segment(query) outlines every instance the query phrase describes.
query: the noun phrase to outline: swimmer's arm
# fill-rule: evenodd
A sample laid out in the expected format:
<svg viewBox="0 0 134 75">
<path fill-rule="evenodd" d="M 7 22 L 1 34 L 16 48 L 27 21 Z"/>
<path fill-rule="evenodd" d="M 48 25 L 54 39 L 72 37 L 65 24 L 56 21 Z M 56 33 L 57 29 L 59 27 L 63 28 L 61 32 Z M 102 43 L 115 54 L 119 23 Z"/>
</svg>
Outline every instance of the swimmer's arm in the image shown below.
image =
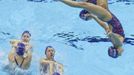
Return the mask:
<svg viewBox="0 0 134 75">
<path fill-rule="evenodd" d="M 14 44 L 15 42 L 15 40 L 10 40 L 10 44 Z"/>
<path fill-rule="evenodd" d="M 32 53 L 32 46 L 30 49 L 26 50 L 23 56 L 24 58 L 28 58 L 27 57 L 31 59 Z"/>
<path fill-rule="evenodd" d="M 42 66 L 49 63 L 45 62 L 43 58 L 40 60 L 40 70 L 41 72 L 44 66 Z"/>
<path fill-rule="evenodd" d="M 15 40 L 10 40 L 10 44 L 16 44 L 14 43 L 19 42 L 19 40 L 17 40 L 13 39 Z"/>
<path fill-rule="evenodd" d="M 54 69 L 54 62 L 52 61 L 43 61 L 43 64 L 49 64 L 50 68 L 49 69 L 49 75 L 53 75 Z"/>
<path fill-rule="evenodd" d="M 86 8 L 87 7 L 87 3 L 85 2 L 78 2 L 70 0 L 59 0 L 62 2 L 72 7 L 82 8 Z"/>
<path fill-rule="evenodd" d="M 33 50 L 33 46 L 31 44 L 27 44 L 29 45 L 26 45 L 25 49 L 27 54 L 32 54 Z"/>
<path fill-rule="evenodd" d="M 48 61 L 43 58 L 40 60 L 40 64 L 48 64 L 50 62 Z"/>
<path fill-rule="evenodd" d="M 104 23 L 106 22 L 101 21 L 98 17 L 92 14 L 89 15 L 101 26 L 101 27 L 105 29 L 106 33 L 110 32 L 109 26 Z"/>
<path fill-rule="evenodd" d="M 49 61 L 42 59 L 40 61 L 40 67 L 43 65 L 48 64 L 49 64 L 50 69 L 49 70 L 49 75 L 52 75 L 53 73 L 53 66 L 54 62 L 53 61 Z M 40 70 L 41 70 L 42 69 L 40 69 Z"/>
<path fill-rule="evenodd" d="M 12 46 L 13 47 L 17 47 L 17 44 L 21 41 L 17 40 L 11 40 L 10 43 Z"/>
<path fill-rule="evenodd" d="M 43 59 L 41 59 L 40 62 L 40 72 L 42 72 L 43 68 Z"/>
<path fill-rule="evenodd" d="M 64 71 L 64 69 L 62 68 L 64 68 L 62 64 L 56 62 L 55 64 L 58 65 L 58 70 L 59 68 L 60 75 L 63 75 Z"/>
<path fill-rule="evenodd" d="M 60 68 L 60 74 L 63 75 L 64 75 L 64 71 L 63 67 L 64 69 L 63 65 L 60 66 L 61 70 Z"/>
</svg>

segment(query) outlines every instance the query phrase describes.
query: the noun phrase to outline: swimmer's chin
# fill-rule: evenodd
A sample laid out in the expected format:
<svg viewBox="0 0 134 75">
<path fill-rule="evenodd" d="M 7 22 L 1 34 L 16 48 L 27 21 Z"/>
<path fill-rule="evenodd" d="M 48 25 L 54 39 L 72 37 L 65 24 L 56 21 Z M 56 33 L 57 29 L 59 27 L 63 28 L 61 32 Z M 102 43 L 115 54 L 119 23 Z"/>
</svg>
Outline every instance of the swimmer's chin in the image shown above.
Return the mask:
<svg viewBox="0 0 134 75">
<path fill-rule="evenodd" d="M 85 19 L 87 20 L 85 21 L 89 21 L 93 19 L 90 17 Z"/>
<path fill-rule="evenodd" d="M 92 20 L 91 16 L 89 19 L 88 17 L 88 20 Z"/>
</svg>

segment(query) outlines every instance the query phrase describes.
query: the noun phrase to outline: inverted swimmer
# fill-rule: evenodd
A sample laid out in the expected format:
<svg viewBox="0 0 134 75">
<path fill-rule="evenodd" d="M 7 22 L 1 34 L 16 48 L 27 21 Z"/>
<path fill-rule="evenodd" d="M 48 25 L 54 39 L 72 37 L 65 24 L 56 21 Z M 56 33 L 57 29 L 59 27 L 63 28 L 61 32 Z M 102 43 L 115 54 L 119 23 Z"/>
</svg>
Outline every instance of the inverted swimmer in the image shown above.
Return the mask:
<svg viewBox="0 0 134 75">
<path fill-rule="evenodd" d="M 63 65 L 57 62 L 57 60 L 56 62 L 54 58 L 55 54 L 55 51 L 53 47 L 51 46 L 47 46 L 45 50 L 45 53 L 46 57 L 45 58 L 41 58 L 40 63 L 40 71 L 41 75 L 63 75 Z"/>
<path fill-rule="evenodd" d="M 62 2 L 70 6 L 80 8 L 86 9 L 84 10 L 83 12 L 82 10 L 80 16 L 86 17 L 86 20 L 89 20 L 91 18 L 95 19 L 100 25 L 101 26 L 104 28 L 107 33 L 107 34 L 113 45 L 114 46 L 111 46 L 108 50 L 109 56 L 113 57 L 114 58 L 115 58 L 121 55 L 121 54 L 123 50 L 122 45 L 124 40 L 125 34 L 124 36 L 124 31 L 118 19 L 107 10 L 104 8 L 103 8 L 100 6 L 90 3 L 83 1 L 84 2 L 79 2 L 68 0 L 59 0 Z M 108 26 L 105 24 L 106 22 L 108 25 Z M 85 11 L 85 10 L 86 10 L 86 14 Z M 87 13 L 88 11 L 88 15 Z M 83 14 L 84 12 L 84 16 Z M 115 54 L 117 55 L 114 55 Z"/>
<path fill-rule="evenodd" d="M 108 8 L 108 5 L 107 0 L 87 0 L 86 2 L 92 3 L 96 5 L 100 6 L 106 9 L 110 12 L 114 19 L 116 23 L 119 23 L 114 25 L 113 23 L 114 27 L 113 25 L 114 28 L 114 29 L 118 29 L 118 28 L 120 25 L 122 29 L 122 27 L 121 24 L 117 17 L 112 13 L 110 11 Z M 109 47 L 108 52 L 108 54 L 114 58 L 116 58 L 118 56 L 118 52 L 115 48 L 114 50 L 114 47 L 110 46 L 112 47 Z M 84 21 L 88 21 L 88 14 L 91 14 L 86 10 L 85 9 L 81 11 L 79 15 L 81 19 L 86 20 Z M 108 25 L 111 27 L 113 26 L 110 24 Z M 113 28 L 111 28 L 111 29 L 112 29 Z"/>
<path fill-rule="evenodd" d="M 16 67 L 18 67 L 22 69 L 26 69 L 25 70 L 29 68 L 30 66 L 31 61 L 32 57 L 32 50 L 31 52 L 32 48 L 32 44 L 31 46 L 30 41 L 31 33 L 30 35 L 29 31 L 24 31 L 22 34 L 21 40 L 11 40 L 10 42 L 12 46 L 12 50 L 10 52 L 8 56 L 9 62 L 11 65 L 12 66 L 15 68 Z"/>
</svg>

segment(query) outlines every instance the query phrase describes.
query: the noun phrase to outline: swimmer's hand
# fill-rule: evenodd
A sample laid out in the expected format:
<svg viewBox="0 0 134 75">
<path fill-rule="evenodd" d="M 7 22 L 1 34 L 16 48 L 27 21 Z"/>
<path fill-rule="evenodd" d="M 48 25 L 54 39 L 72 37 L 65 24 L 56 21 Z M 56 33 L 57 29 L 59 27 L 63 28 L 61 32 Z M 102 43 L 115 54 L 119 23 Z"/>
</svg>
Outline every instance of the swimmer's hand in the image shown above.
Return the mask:
<svg viewBox="0 0 134 75">
<path fill-rule="evenodd" d="M 12 46 L 12 47 L 17 48 L 17 44 L 21 42 L 18 40 L 11 40 L 10 43 Z"/>
<path fill-rule="evenodd" d="M 27 53 L 24 53 L 23 58 L 25 58 L 29 55 Z"/>
<path fill-rule="evenodd" d="M 96 16 L 90 13 L 86 13 L 88 14 L 84 14 L 84 16 L 94 18 L 96 18 Z"/>
<path fill-rule="evenodd" d="M 105 30 L 107 35 L 111 33 L 113 32 L 108 28 L 110 27 L 106 27 Z"/>
</svg>

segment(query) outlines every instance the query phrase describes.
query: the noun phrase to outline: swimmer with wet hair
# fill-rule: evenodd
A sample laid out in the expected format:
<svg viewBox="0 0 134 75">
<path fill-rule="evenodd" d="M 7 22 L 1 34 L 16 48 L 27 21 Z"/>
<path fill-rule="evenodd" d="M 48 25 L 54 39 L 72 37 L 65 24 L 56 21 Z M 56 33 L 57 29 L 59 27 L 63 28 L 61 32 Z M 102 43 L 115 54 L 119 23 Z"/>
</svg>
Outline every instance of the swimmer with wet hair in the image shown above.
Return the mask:
<svg viewBox="0 0 134 75">
<path fill-rule="evenodd" d="M 29 31 L 25 31 L 22 33 L 21 40 L 11 40 L 10 43 L 12 47 L 12 49 L 9 54 L 8 57 L 9 63 L 15 67 L 18 67 L 22 69 L 27 70 L 30 66 L 32 58 L 32 45 L 30 43 L 30 39 L 31 35 Z"/>
<path fill-rule="evenodd" d="M 57 60 L 56 62 L 54 58 L 55 54 L 55 51 L 53 47 L 51 46 L 47 46 L 45 50 L 45 53 L 46 57 L 41 59 L 40 62 L 40 71 L 41 75 L 63 75 L 63 65 L 57 62 Z"/>
</svg>

